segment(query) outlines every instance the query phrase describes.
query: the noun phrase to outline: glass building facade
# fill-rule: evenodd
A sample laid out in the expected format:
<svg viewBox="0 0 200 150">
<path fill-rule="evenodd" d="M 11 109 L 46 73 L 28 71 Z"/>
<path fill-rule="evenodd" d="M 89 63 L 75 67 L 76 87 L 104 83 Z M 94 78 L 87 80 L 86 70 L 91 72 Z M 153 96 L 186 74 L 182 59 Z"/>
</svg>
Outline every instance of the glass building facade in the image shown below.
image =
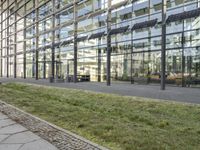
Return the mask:
<svg viewBox="0 0 200 150">
<path fill-rule="evenodd" d="M 164 33 L 165 39 L 165 78 L 167 84 L 187 86 L 200 86 L 200 0 L 166 0 L 166 18 L 163 22 L 163 5 L 162 0 L 63 0 L 1 0 L 0 5 L 1 9 L 0 16 L 0 76 L 4 77 L 45 79 L 50 77 L 64 79 L 72 77 L 74 81 L 88 81 L 105 82 L 110 79 L 112 82 L 119 81 L 126 81 L 132 83 L 155 83 L 159 84 L 161 80 L 162 57 L 163 43 L 162 38 Z M 163 27 L 167 29 L 163 34 Z"/>
</svg>

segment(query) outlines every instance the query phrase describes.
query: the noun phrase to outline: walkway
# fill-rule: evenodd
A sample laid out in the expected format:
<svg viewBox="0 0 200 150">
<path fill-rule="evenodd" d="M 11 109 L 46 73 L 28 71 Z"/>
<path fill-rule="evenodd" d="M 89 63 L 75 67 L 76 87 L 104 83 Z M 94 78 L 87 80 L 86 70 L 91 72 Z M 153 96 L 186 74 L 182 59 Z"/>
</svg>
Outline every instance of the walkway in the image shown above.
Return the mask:
<svg viewBox="0 0 200 150">
<path fill-rule="evenodd" d="M 28 130 L 22 126 L 8 118 L 7 116 L 0 113 L 0 150 L 58 150 L 58 149 L 46 141 L 42 139 L 38 136 Z"/>
<path fill-rule="evenodd" d="M 167 86 L 165 91 L 161 91 L 159 85 L 141 85 L 126 83 L 114 83 L 113 82 L 111 86 L 106 86 L 106 83 L 90 82 L 75 83 L 77 84 L 71 83 L 50 83 L 48 82 L 50 81 L 41 79 L 42 80 L 28 79 L 23 79 L 17 78 L 19 79 L 4 78 L 0 78 L 0 82 L 4 83 L 11 82 L 21 82 L 37 84 L 42 85 L 60 87 L 65 88 L 80 89 L 98 92 L 109 93 L 117 94 L 121 95 L 130 96 L 135 96 L 151 98 L 157 99 L 168 100 L 191 103 L 199 103 L 200 105 L 200 88 L 186 88 L 170 86 Z"/>
</svg>

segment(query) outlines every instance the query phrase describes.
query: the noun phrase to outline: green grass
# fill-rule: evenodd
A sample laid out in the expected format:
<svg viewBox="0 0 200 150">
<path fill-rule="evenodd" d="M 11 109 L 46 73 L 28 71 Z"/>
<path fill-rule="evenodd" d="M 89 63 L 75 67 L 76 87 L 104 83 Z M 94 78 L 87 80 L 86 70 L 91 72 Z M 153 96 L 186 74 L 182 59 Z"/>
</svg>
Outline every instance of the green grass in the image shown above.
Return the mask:
<svg viewBox="0 0 200 150">
<path fill-rule="evenodd" d="M 6 102 L 57 125 L 80 135 L 94 142 L 114 150 L 135 150 L 139 149 L 144 150 L 168 149 L 193 150 L 200 150 L 200 105 L 195 105 L 160 101 L 136 97 L 125 97 L 116 95 L 95 93 L 81 90 L 64 89 L 24 84 L 19 84 L 9 83 L 11 84 L 0 85 L 0 99 Z"/>
</svg>

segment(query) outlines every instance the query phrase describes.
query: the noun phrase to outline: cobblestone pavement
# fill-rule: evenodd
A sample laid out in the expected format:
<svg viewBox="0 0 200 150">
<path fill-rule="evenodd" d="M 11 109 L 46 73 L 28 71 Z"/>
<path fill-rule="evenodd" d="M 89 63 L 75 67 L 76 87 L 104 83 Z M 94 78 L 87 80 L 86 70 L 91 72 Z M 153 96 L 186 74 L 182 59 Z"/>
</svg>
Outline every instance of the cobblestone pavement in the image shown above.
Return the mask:
<svg viewBox="0 0 200 150">
<path fill-rule="evenodd" d="M 43 139 L 31 132 L 26 128 L 20 125 L 14 121 L 10 119 L 5 115 L 1 113 L 0 114 L 0 150 L 58 150 L 57 148 L 45 140 Z"/>
</svg>

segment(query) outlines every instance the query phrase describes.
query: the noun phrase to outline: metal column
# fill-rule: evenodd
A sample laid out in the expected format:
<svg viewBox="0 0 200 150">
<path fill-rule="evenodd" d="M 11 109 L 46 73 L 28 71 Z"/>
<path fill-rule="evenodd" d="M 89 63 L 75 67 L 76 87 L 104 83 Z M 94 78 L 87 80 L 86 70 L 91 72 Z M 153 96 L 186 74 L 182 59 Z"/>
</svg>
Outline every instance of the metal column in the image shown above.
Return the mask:
<svg viewBox="0 0 200 150">
<path fill-rule="evenodd" d="M 51 78 L 53 78 L 54 80 L 55 76 L 55 63 L 54 65 L 55 61 L 55 46 L 54 48 L 55 40 L 55 31 L 54 29 L 52 32 L 52 38 L 53 36 L 52 41 L 52 50 L 51 65 Z M 55 27 L 55 14 L 53 14 L 52 18 L 53 16 L 52 20 L 53 18 L 52 22 L 53 22 L 52 26 L 53 30 Z M 55 0 L 52 0 L 53 8 L 55 8 Z"/>
<path fill-rule="evenodd" d="M 24 40 L 23 45 L 24 43 L 23 47 L 24 51 L 23 49 L 23 70 L 24 76 L 23 74 L 25 80 L 26 78 L 26 30 L 24 29 L 23 32 Z M 24 17 L 24 27 L 26 26 L 26 20 Z M 26 7 L 26 6 L 25 5 L 25 7 Z"/>
<path fill-rule="evenodd" d="M 17 13 L 15 13 L 14 16 L 14 22 L 15 20 L 14 27 L 14 33 L 15 31 L 14 38 L 14 78 L 18 77 L 17 76 L 17 53 L 16 55 L 17 51 L 17 44 L 16 46 L 17 40 L 17 33 L 16 35 L 17 28 L 17 22 L 16 24 L 17 17 Z M 15 8 L 17 5 L 16 6 L 17 2 L 18 1 L 15 1 Z"/>
<path fill-rule="evenodd" d="M 0 77 L 3 77 L 3 59 L 2 59 L 2 55 L 3 55 L 3 49 L 2 48 L 3 47 L 3 41 L 1 41 L 1 45 L 0 46 L 1 46 L 0 48 L 1 48 L 1 57 L 0 60 L 1 61 L 0 64 L 2 65 L 0 66 Z M 3 14 L 1 14 L 1 39 L 3 38 L 2 29 L 3 29 L 3 24 L 2 25 L 3 17 L 2 16 L 3 16 Z M 2 7 L 4 7 L 1 5 L 0 8 L 2 10 Z M 2 4 L 2 3 L 1 3 Z M 2 13 L 2 12 L 1 12 Z"/>
<path fill-rule="evenodd" d="M 101 37 L 99 37 L 98 40 L 98 47 L 97 52 L 98 54 L 97 58 L 98 56 L 98 77 L 97 81 L 100 82 L 101 82 L 101 62 L 102 64 L 101 59 L 101 48 L 99 46 L 101 43 Z M 99 17 L 98 20 L 98 25 L 101 26 L 100 24 Z M 99 8 L 101 5 L 99 0 L 98 3 Z M 94 1 L 93 3 L 93 13 L 94 11 Z"/>
<path fill-rule="evenodd" d="M 162 0 L 162 43 L 161 58 L 161 90 L 165 90 L 165 82 L 166 78 L 165 80 L 166 76 L 165 73 L 166 57 L 166 10 L 167 0 Z"/>
<path fill-rule="evenodd" d="M 184 28 L 185 24 L 185 20 L 183 20 L 182 25 L 182 37 L 181 41 L 182 49 L 182 87 L 183 87 L 187 86 L 184 84 L 186 84 L 184 75 L 185 71 L 185 60 L 184 49 L 185 39 Z M 183 1 L 184 5 L 183 3 L 184 7 L 183 8 L 185 12 L 185 0 Z"/>
<path fill-rule="evenodd" d="M 7 31 L 7 79 L 9 76 L 9 56 L 10 58 L 9 53 L 9 26 L 6 27 L 8 28 L 6 29 Z M 7 26 L 8 24 L 9 25 L 9 18 L 7 18 L 6 22 L 7 20 Z M 9 10 L 7 10 L 7 16 L 9 16 Z M 9 1 L 7 1 L 7 6 L 9 6 Z"/>
<path fill-rule="evenodd" d="M 101 82 L 101 49 L 99 47 L 97 51 L 98 51 L 98 82 Z"/>
<path fill-rule="evenodd" d="M 35 8 L 37 8 L 36 11 L 36 43 L 35 58 L 35 79 L 38 80 L 38 49 L 39 35 L 39 31 L 38 20 L 39 14 L 38 9 L 39 11 L 38 4 L 39 3 L 38 0 L 35 0 Z"/>
<path fill-rule="evenodd" d="M 133 71 L 133 31 L 131 28 L 131 70 L 130 68 L 131 74 L 131 78 L 130 81 L 131 79 L 131 84 L 134 84 Z M 134 3 L 132 0 L 132 13 L 134 8 L 133 7 L 133 3 Z M 133 16 L 132 17 L 133 19 Z"/>
<path fill-rule="evenodd" d="M 76 0 L 74 0 L 74 74 L 73 78 L 74 76 L 73 80 L 75 84 L 77 81 L 77 45 L 78 47 L 77 42 L 77 31 L 78 27 L 77 16 L 77 4 Z"/>
<path fill-rule="evenodd" d="M 151 61 L 151 45 L 150 47 L 151 43 L 150 45 L 151 41 L 151 28 L 149 28 L 148 31 L 148 44 L 149 42 L 148 51 L 148 64 L 147 68 L 148 66 L 147 77 L 147 81 L 148 85 L 150 82 L 150 78 L 151 70 L 149 65 Z M 153 6 L 152 1 L 150 1 L 148 2 L 149 8 L 148 17 L 148 21 L 152 20 L 151 19 L 152 9 Z"/>
<path fill-rule="evenodd" d="M 184 28 L 184 19 L 183 21 L 183 25 L 182 38 L 181 45 L 182 43 L 182 87 L 185 87 L 185 79 L 184 75 L 185 71 L 185 61 L 184 48 L 185 41 Z"/>
<path fill-rule="evenodd" d="M 43 79 L 46 79 L 46 50 L 45 48 L 44 53 L 43 60 L 44 58 L 43 63 Z"/>
<path fill-rule="evenodd" d="M 111 0 L 108 0 L 108 4 L 107 19 L 107 69 L 106 67 L 107 73 L 106 71 L 107 75 L 106 76 L 107 86 L 110 86 L 111 84 L 111 76 L 110 78 L 111 74 L 111 35 L 109 34 L 111 29 L 111 8 L 110 10 L 111 4 Z"/>
</svg>

